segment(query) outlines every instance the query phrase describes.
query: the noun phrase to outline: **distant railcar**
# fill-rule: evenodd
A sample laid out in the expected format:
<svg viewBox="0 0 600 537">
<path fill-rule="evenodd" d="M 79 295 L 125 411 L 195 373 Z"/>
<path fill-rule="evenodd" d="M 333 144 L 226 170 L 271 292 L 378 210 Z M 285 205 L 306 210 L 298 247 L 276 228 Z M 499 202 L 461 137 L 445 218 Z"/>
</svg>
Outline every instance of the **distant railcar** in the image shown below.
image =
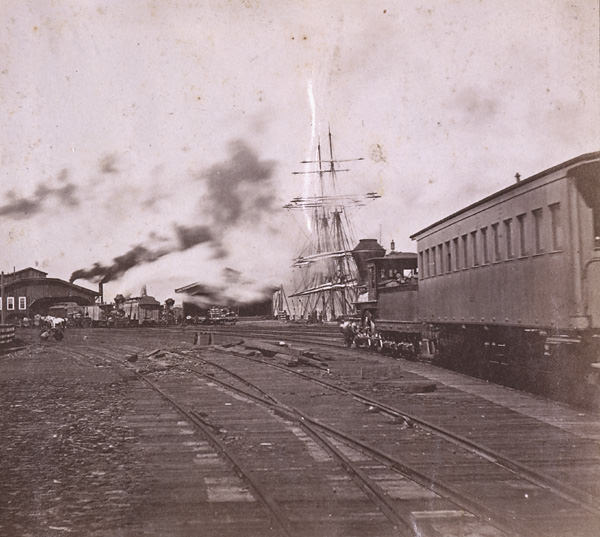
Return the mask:
<svg viewBox="0 0 600 537">
<path fill-rule="evenodd" d="M 367 312 L 375 316 L 377 328 L 394 341 L 419 339 L 422 352 L 451 367 L 559 397 L 576 394 L 585 403 L 598 388 L 586 382 L 590 377 L 592 363 L 600 361 L 600 152 L 583 155 L 518 182 L 427 227 L 412 236 L 417 242 L 418 287 L 387 287 L 384 281 L 386 256 L 373 257 L 362 264 L 369 299 L 357 305 L 363 316 Z"/>
<path fill-rule="evenodd" d="M 83 310 L 82 327 L 89 327 L 106 326 L 111 305 L 107 304 L 95 304 L 88 306 L 84 306 Z"/>
<path fill-rule="evenodd" d="M 122 310 L 126 319 L 128 319 L 129 326 L 140 325 L 138 326 L 146 325 L 153 326 L 159 324 L 161 307 L 159 302 L 151 296 L 144 295 L 140 297 L 134 297 L 126 299 L 122 306 Z"/>
</svg>

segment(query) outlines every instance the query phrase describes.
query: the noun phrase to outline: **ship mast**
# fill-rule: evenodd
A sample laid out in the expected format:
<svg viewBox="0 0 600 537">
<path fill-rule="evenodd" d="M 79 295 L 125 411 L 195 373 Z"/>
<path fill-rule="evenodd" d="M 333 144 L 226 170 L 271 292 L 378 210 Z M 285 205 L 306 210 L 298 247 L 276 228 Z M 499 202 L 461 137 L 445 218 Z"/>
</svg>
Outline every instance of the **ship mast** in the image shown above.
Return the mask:
<svg viewBox="0 0 600 537">
<path fill-rule="evenodd" d="M 331 130 L 328 129 L 329 159 L 323 159 L 321 144 L 319 139 L 317 147 L 317 160 L 301 161 L 301 164 L 317 165 L 315 170 L 291 172 L 295 175 L 312 174 L 319 175 L 318 195 L 296 197 L 283 207 L 311 212 L 311 234 L 308 247 L 295 261 L 293 266 L 301 270 L 303 274 L 303 282 L 289 298 L 297 301 L 301 317 L 305 319 L 319 318 L 330 321 L 340 315 L 347 315 L 354 310 L 353 304 L 357 297 L 357 269 L 350 250 L 355 242 L 348 214 L 349 207 L 365 205 L 366 200 L 378 198 L 379 194 L 372 192 L 362 195 L 337 194 L 337 173 L 351 170 L 339 167 L 340 163 L 365 160 L 363 158 L 335 159 L 334 155 Z"/>
</svg>

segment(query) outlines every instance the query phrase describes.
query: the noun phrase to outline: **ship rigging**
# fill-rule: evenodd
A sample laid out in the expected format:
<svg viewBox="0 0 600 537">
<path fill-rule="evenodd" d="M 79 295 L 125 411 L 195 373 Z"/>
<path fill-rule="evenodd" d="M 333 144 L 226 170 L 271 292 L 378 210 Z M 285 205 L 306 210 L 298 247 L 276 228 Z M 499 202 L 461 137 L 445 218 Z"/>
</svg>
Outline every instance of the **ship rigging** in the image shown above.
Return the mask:
<svg viewBox="0 0 600 537">
<path fill-rule="evenodd" d="M 310 220 L 310 234 L 307 245 L 291 266 L 298 270 L 299 280 L 293 293 L 289 295 L 295 315 L 302 319 L 317 320 L 331 320 L 354 312 L 354 303 L 357 298 L 357 268 L 351 251 L 356 241 L 349 213 L 350 208 L 363 206 L 369 201 L 380 197 L 379 193 L 373 192 L 358 195 L 337 193 L 338 173 L 351 171 L 346 167 L 340 167 L 341 163 L 361 161 L 365 158 L 334 159 L 331 129 L 328 133 L 329 158 L 323 158 L 320 140 L 317 146 L 317 160 L 304 160 L 301 164 L 314 165 L 316 169 L 292 172 L 295 175 L 314 175 L 319 180 L 310 182 L 314 195 L 300 196 L 293 198 L 284 208 L 303 211 Z"/>
</svg>

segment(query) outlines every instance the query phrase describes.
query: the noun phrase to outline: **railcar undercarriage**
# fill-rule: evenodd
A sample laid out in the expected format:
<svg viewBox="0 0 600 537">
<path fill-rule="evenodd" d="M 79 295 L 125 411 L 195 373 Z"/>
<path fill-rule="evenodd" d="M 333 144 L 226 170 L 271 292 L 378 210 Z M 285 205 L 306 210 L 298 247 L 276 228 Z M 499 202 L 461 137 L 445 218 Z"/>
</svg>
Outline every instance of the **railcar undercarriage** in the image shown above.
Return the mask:
<svg viewBox="0 0 600 537">
<path fill-rule="evenodd" d="M 435 345 L 434 362 L 446 367 L 501 384 L 586 407 L 598 407 L 600 403 L 600 384 L 592 364 L 600 361 L 600 335 L 591 331 L 554 331 L 529 328 L 474 325 L 447 325 L 430 325 L 429 334 Z"/>
</svg>

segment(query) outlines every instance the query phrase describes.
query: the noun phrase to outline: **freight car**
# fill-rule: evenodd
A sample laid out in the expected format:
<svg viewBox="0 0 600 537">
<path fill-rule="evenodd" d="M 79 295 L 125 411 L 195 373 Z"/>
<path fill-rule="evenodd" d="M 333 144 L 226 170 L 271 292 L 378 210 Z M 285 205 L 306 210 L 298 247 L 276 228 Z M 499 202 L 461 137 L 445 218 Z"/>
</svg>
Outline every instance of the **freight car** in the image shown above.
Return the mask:
<svg viewBox="0 0 600 537">
<path fill-rule="evenodd" d="M 356 306 L 363 317 L 372 316 L 383 341 L 380 347 L 395 350 L 402 344 L 418 345 L 421 353 L 447 366 L 511 385 L 570 400 L 585 403 L 595 396 L 598 387 L 588 381 L 592 373 L 591 363 L 600 361 L 600 152 L 580 156 L 516 183 L 426 227 L 410 237 L 417 242 L 417 254 L 390 255 L 384 256 L 367 241 L 361 241 L 354 252 L 365 290 Z M 390 270 L 409 269 L 419 276 L 417 281 L 402 279 L 393 285 Z"/>
</svg>

